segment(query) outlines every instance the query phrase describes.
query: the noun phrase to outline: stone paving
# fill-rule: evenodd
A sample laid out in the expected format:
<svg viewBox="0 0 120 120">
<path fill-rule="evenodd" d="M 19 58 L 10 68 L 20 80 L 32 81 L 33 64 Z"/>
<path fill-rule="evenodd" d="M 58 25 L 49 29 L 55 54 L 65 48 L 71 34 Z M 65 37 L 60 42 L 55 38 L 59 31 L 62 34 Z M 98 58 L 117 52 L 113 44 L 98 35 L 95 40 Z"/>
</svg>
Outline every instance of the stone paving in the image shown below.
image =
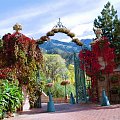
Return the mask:
<svg viewBox="0 0 120 120">
<path fill-rule="evenodd" d="M 21 112 L 14 117 L 10 118 L 6 118 L 5 120 L 120 120 L 120 104 L 116 105 L 106 106 L 102 106 L 91 104 L 76 104 L 72 105 L 68 104 L 64 104 L 60 103 L 62 104 L 55 104 L 55 106 L 56 112 L 47 112 L 47 104 L 43 104 L 41 109 L 32 109 L 28 111 Z"/>
</svg>

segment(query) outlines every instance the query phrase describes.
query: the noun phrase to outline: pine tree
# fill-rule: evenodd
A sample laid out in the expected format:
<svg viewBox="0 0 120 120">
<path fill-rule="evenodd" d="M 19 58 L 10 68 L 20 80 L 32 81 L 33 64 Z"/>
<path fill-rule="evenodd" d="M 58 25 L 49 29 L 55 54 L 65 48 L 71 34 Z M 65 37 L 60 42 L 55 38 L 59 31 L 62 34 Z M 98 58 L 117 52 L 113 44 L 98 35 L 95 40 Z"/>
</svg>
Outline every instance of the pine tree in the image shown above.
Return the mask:
<svg viewBox="0 0 120 120">
<path fill-rule="evenodd" d="M 103 34 L 103 36 L 109 37 L 107 38 L 109 39 L 111 43 L 111 47 L 114 47 L 115 49 L 115 53 L 118 55 L 120 55 L 120 20 L 118 19 L 117 10 L 114 9 L 113 5 L 109 4 L 111 3 L 109 2 L 105 5 L 104 6 L 104 7 L 101 13 L 101 16 L 98 16 L 97 20 L 96 17 L 94 21 L 94 26 L 98 28 L 102 28 Z"/>
</svg>

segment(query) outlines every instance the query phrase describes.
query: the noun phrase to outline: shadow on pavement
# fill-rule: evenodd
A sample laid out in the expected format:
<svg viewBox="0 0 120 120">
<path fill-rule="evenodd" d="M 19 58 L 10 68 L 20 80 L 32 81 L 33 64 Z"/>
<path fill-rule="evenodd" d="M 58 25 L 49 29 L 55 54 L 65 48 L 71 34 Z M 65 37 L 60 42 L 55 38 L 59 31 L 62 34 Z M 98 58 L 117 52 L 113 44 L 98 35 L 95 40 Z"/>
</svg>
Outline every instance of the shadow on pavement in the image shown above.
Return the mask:
<svg viewBox="0 0 120 120">
<path fill-rule="evenodd" d="M 18 113 L 19 115 L 30 114 L 28 115 L 33 114 L 38 114 L 45 113 L 52 114 L 59 113 L 74 112 L 86 110 L 86 111 L 90 110 L 94 110 L 107 109 L 115 109 L 120 108 L 120 104 L 116 105 L 106 106 L 102 106 L 94 104 L 72 104 L 74 105 L 63 103 L 59 103 L 61 104 L 55 104 L 55 110 L 57 111 L 53 112 L 47 112 L 47 104 L 45 104 L 41 107 L 43 108 L 37 108 L 31 109 L 28 111 L 23 111 Z"/>
</svg>

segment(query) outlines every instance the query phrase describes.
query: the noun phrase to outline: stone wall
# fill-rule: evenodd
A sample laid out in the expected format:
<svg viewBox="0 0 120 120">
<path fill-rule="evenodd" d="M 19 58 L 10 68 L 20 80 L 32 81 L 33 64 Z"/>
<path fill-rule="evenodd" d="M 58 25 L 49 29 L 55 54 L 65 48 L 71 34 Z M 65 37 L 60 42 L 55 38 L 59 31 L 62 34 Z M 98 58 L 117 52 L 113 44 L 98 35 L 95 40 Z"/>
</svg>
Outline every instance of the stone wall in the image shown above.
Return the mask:
<svg viewBox="0 0 120 120">
<path fill-rule="evenodd" d="M 120 97 L 117 90 L 119 86 L 119 90 L 120 88 L 120 73 L 118 72 L 119 73 L 115 72 L 112 74 L 108 75 L 104 75 L 102 76 L 106 79 L 99 79 L 98 82 L 98 92 L 99 102 L 101 100 L 102 92 L 102 91 L 104 88 L 106 92 L 106 96 L 107 95 L 110 102 L 111 103 L 115 104 L 113 103 L 117 104 L 120 103 Z M 113 75 L 114 77 L 114 75 L 118 77 L 118 80 L 113 82 L 111 79 Z"/>
<path fill-rule="evenodd" d="M 69 98 L 68 97 L 66 101 L 65 98 L 53 98 L 54 103 L 62 103 L 69 102 Z M 49 97 L 43 92 L 41 98 L 41 102 L 43 103 L 47 103 L 49 101 Z"/>
</svg>

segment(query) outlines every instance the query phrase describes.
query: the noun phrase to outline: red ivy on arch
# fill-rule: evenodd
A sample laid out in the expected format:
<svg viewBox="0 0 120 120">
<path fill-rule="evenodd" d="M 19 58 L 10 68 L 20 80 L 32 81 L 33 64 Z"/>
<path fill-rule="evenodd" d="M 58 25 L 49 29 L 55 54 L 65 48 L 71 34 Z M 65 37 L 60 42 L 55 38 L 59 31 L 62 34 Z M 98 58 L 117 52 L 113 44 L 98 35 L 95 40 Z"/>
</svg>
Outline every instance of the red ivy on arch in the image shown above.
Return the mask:
<svg viewBox="0 0 120 120">
<path fill-rule="evenodd" d="M 114 49 L 109 47 L 110 45 L 109 41 L 108 41 L 107 37 L 102 37 L 101 39 L 97 40 L 94 41 L 92 45 L 92 49 L 91 51 L 86 49 L 81 51 L 80 50 L 79 57 L 81 61 L 81 62 L 80 66 L 82 70 L 85 70 L 87 75 L 92 76 L 96 75 L 100 72 L 102 72 L 104 74 L 112 73 L 115 66 L 114 57 L 115 59 Z M 101 60 L 102 63 L 100 63 L 99 58 L 102 58 L 102 62 Z"/>
</svg>

